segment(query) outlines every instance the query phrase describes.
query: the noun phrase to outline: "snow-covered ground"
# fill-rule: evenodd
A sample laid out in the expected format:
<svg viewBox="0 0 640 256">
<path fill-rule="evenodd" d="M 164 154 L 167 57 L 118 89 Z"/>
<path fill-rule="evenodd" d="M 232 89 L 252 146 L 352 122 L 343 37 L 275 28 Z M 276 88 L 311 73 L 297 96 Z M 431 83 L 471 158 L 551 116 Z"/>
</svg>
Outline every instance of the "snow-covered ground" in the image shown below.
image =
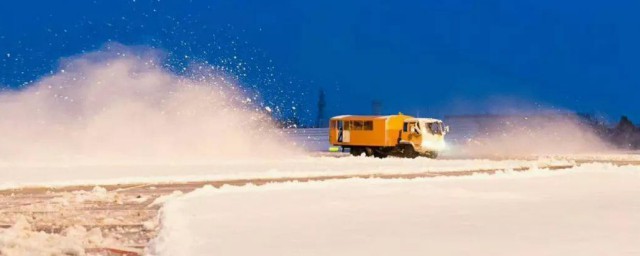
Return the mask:
<svg viewBox="0 0 640 256">
<path fill-rule="evenodd" d="M 131 246 L 145 245 L 148 240 L 147 234 L 154 234 L 157 226 L 157 216 L 153 209 L 146 209 L 152 200 L 153 194 L 134 194 L 121 191 L 108 191 L 100 186 L 87 191 L 48 191 L 29 195 L 3 194 L 0 203 L 0 225 L 7 228 L 0 229 L 0 255 L 6 256 L 37 255 L 109 255 L 116 250 L 131 252 L 141 251 Z M 135 224 L 142 224 L 141 228 Z"/>
<path fill-rule="evenodd" d="M 625 162 L 623 161 L 634 162 L 640 162 L 640 151 L 622 151 L 618 152 L 608 152 L 596 154 L 560 154 L 545 156 L 540 157 L 548 157 L 556 159 L 564 159 L 572 161 L 618 161 Z"/>
<path fill-rule="evenodd" d="M 380 159 L 361 157 L 312 157 L 295 157 L 283 159 L 259 159 L 233 160 L 196 164 L 165 164 L 95 165 L 87 164 L 49 165 L 45 164 L 37 165 L 0 165 L 0 189 L 15 188 L 29 186 L 51 186 L 143 183 L 238 179 L 272 178 L 287 177 L 305 177 L 335 175 L 388 174 L 399 174 L 433 172 L 443 172 L 477 170 L 498 169 L 508 169 L 526 167 L 542 168 L 552 165 L 571 165 L 569 161 L 559 159 L 541 158 L 537 160 L 504 160 L 500 161 L 476 159 L 460 160 L 435 160 L 426 158 L 412 159 L 392 158 Z"/>
<path fill-rule="evenodd" d="M 557 171 L 537 170 L 522 172 L 507 172 L 499 174 L 405 180 L 354 179 L 305 183 L 284 183 L 261 186 L 225 187 L 218 189 L 207 187 L 168 201 L 162 209 L 162 232 L 151 246 L 151 252 L 160 255 L 426 255 L 640 255 L 640 166 L 617 167 L 609 164 L 586 164 L 569 170 Z M 422 160 L 411 164 L 398 160 L 401 166 L 414 167 L 428 162 Z M 349 159 L 348 162 L 365 163 L 358 159 Z"/>
</svg>

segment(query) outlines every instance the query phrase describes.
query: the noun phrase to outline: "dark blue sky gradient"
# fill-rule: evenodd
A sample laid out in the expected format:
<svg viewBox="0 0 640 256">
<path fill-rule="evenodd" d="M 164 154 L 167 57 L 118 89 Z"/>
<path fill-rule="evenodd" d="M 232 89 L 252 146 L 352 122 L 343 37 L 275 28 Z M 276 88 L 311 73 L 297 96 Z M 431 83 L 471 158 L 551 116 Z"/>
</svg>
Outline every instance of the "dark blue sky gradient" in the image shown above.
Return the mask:
<svg viewBox="0 0 640 256">
<path fill-rule="evenodd" d="M 275 102 L 287 101 L 277 96 L 283 89 L 299 101 L 308 101 L 309 116 L 313 116 L 318 87 L 327 90 L 328 114 L 370 113 L 372 99 L 382 99 L 386 113 L 401 111 L 411 114 L 438 116 L 452 114 L 492 112 L 502 107 L 553 108 L 595 113 L 614 120 L 623 113 L 640 122 L 640 19 L 640 1 L 567 1 L 545 0 L 466 1 L 458 0 L 426 1 L 335 0 L 313 1 L 292 1 L 227 0 L 221 1 L 133 1 L 97 0 L 93 1 L 1 1 L 0 6 L 0 85 L 14 88 L 51 72 L 60 58 L 95 50 L 110 41 L 131 45 L 145 45 L 166 50 L 175 69 L 193 59 L 233 67 L 232 56 L 238 56 L 249 68 L 241 71 L 243 83 L 262 91 L 266 99 Z"/>
</svg>

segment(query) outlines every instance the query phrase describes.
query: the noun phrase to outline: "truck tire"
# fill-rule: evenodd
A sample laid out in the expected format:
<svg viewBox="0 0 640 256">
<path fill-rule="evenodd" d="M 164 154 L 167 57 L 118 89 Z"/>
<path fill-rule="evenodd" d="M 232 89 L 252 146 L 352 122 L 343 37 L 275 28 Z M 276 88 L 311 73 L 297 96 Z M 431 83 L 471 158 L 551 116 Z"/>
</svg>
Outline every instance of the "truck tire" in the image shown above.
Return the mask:
<svg viewBox="0 0 640 256">
<path fill-rule="evenodd" d="M 428 158 L 435 159 L 438 157 L 438 152 L 430 152 L 427 156 Z"/>
<path fill-rule="evenodd" d="M 363 152 L 362 148 L 358 147 L 351 147 L 350 150 L 351 155 L 356 156 L 356 157 L 361 155 Z"/>
<path fill-rule="evenodd" d="M 407 158 L 414 158 L 418 157 L 419 153 L 414 150 L 413 146 L 409 144 L 405 144 L 403 147 L 403 156 Z"/>
<path fill-rule="evenodd" d="M 374 150 L 370 147 L 365 147 L 364 150 L 365 155 L 368 157 L 373 156 L 374 154 Z"/>
<path fill-rule="evenodd" d="M 373 153 L 374 157 L 379 158 L 386 158 L 388 156 L 388 152 L 387 152 L 383 149 L 381 148 L 375 149 Z"/>
</svg>

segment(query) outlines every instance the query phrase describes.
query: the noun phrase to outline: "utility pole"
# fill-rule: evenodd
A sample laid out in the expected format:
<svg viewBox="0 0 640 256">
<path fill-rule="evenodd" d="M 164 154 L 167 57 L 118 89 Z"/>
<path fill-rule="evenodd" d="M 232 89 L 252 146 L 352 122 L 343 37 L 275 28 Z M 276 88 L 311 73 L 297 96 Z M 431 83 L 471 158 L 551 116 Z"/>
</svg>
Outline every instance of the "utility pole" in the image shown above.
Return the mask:
<svg viewBox="0 0 640 256">
<path fill-rule="evenodd" d="M 318 106 L 318 113 L 316 122 L 316 126 L 317 128 L 321 128 L 325 126 L 325 106 L 326 108 L 325 93 L 322 87 L 319 91 Z"/>
</svg>

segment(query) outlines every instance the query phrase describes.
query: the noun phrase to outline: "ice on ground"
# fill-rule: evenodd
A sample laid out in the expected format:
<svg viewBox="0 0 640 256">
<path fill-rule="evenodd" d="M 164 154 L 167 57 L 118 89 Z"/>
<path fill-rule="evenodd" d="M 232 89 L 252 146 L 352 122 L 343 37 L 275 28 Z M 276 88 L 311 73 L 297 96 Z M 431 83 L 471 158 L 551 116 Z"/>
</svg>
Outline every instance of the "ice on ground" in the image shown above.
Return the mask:
<svg viewBox="0 0 640 256">
<path fill-rule="evenodd" d="M 79 163 L 64 165 L 0 165 L 0 189 L 4 189 L 31 186 L 62 186 L 66 185 L 152 183 L 157 182 L 178 182 L 207 180 L 306 177 L 334 175 L 402 174 L 433 172 L 442 172 L 499 169 L 508 169 L 528 167 L 541 168 L 552 165 L 572 165 L 572 162 L 561 159 L 542 158 L 535 160 L 506 160 L 500 161 L 476 159 L 462 160 L 435 160 L 426 158 L 412 159 L 393 158 L 381 159 L 348 156 L 339 158 L 331 157 L 295 157 L 282 159 L 217 160 L 213 162 L 193 163 L 189 164 L 179 163 L 172 165 L 161 164 L 157 165 L 149 164 L 131 165 L 87 165 Z"/>
<path fill-rule="evenodd" d="M 493 175 L 480 175 L 407 180 L 393 180 L 357 179 L 303 183 L 285 183 L 260 186 L 224 187 L 217 189 L 206 187 L 166 203 L 162 210 L 162 231 L 150 248 L 151 253 L 162 255 L 440 255 L 640 255 L 640 199 L 640 166 L 617 167 L 606 164 L 588 164 L 570 170 L 558 171 L 537 170 L 525 172 L 509 172 Z"/>
</svg>

